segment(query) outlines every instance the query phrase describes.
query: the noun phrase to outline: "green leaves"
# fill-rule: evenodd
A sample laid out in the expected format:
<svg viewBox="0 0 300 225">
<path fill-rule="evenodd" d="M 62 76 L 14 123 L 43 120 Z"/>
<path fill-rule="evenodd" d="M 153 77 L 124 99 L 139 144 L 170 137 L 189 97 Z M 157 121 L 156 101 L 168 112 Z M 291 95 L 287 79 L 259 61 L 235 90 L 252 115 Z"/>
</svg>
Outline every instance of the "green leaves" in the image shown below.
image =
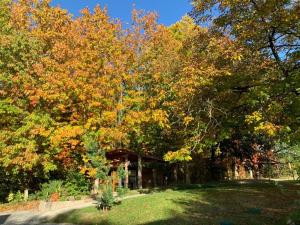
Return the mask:
<svg viewBox="0 0 300 225">
<path fill-rule="evenodd" d="M 3 126 L 9 124 L 12 126 L 14 126 L 16 122 L 18 122 L 22 117 L 20 116 L 24 116 L 24 111 L 18 107 L 13 104 L 12 105 L 12 100 L 7 98 L 8 99 L 3 100 L 0 100 L 0 117 L 2 118 L 0 122 L 0 126 Z"/>
</svg>

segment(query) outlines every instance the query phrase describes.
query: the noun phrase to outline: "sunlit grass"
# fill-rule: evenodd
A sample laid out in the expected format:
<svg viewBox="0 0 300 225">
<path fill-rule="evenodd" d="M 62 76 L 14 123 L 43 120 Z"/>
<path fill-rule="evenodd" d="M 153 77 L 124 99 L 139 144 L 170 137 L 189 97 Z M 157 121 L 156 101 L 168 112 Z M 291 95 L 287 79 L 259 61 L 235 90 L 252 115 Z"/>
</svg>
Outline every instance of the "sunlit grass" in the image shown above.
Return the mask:
<svg viewBox="0 0 300 225">
<path fill-rule="evenodd" d="M 168 189 L 154 192 L 145 196 L 125 200 L 119 205 L 114 206 L 110 212 L 102 212 L 93 207 L 77 210 L 61 215 L 54 219 L 55 222 L 64 222 L 87 225 L 106 224 L 134 225 L 141 224 L 157 225 L 164 224 L 176 224 L 180 225 L 189 224 L 209 225 L 227 223 L 239 225 L 248 224 L 254 225 L 273 224 L 286 224 L 290 215 L 300 209 L 299 205 L 295 200 L 300 199 L 300 197 L 297 191 L 300 187 L 293 184 L 285 183 L 279 187 L 272 184 L 265 183 L 261 184 L 241 184 L 237 185 L 229 184 L 225 184 L 208 187 L 195 186 L 191 188 Z"/>
</svg>

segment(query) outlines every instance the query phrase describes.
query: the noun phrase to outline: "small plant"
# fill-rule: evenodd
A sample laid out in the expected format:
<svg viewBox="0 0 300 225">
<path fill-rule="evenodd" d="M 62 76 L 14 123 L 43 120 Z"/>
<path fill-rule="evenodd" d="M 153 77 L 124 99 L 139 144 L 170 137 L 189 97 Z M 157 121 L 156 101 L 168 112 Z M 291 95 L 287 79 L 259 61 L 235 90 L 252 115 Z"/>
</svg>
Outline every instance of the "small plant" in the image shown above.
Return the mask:
<svg viewBox="0 0 300 225">
<path fill-rule="evenodd" d="M 42 184 L 41 189 L 37 194 L 38 198 L 44 200 L 50 200 L 54 201 L 58 200 L 60 195 L 61 195 L 62 190 L 62 186 L 63 182 L 59 180 L 54 180 L 47 183 Z"/>
<path fill-rule="evenodd" d="M 33 201 L 38 199 L 38 197 L 36 193 L 31 193 L 28 198 L 28 201 Z"/>
<path fill-rule="evenodd" d="M 128 188 L 122 187 L 117 187 L 116 190 L 119 198 L 121 198 L 125 196 L 128 191 Z"/>
<path fill-rule="evenodd" d="M 14 193 L 12 192 L 10 192 L 7 198 L 7 200 L 9 203 L 13 202 L 14 198 Z"/>
<path fill-rule="evenodd" d="M 19 191 L 16 193 L 10 192 L 7 198 L 7 201 L 10 203 L 14 202 L 15 203 L 24 201 L 24 194 L 23 194 Z"/>
<path fill-rule="evenodd" d="M 19 191 L 15 194 L 14 201 L 16 202 L 20 202 L 24 201 L 24 194 Z"/>
<path fill-rule="evenodd" d="M 122 179 L 124 179 L 126 176 L 126 172 L 123 166 L 124 165 L 120 165 L 117 169 L 117 173 L 119 178 Z"/>
<path fill-rule="evenodd" d="M 107 189 L 103 191 L 102 195 L 99 199 L 97 203 L 97 206 L 98 208 L 104 210 L 102 211 L 106 211 L 108 210 L 112 208 L 110 207 L 112 207 L 114 203 L 114 199 L 112 189 L 109 185 L 109 187 L 107 187 Z"/>
</svg>

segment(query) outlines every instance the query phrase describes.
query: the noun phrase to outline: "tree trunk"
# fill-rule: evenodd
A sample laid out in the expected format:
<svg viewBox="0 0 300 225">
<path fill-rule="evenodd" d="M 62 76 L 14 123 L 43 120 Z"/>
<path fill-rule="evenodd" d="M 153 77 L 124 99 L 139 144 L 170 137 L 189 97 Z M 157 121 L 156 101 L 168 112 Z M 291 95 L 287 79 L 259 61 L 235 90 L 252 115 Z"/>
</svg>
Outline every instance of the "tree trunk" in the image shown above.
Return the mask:
<svg viewBox="0 0 300 225">
<path fill-rule="evenodd" d="M 189 165 L 187 161 L 185 164 L 185 172 L 186 178 L 185 176 L 186 180 L 186 184 L 188 185 L 191 184 L 190 175 Z"/>
<path fill-rule="evenodd" d="M 178 183 L 178 166 L 176 163 L 173 169 L 174 180 L 174 184 L 177 185 Z"/>
<path fill-rule="evenodd" d="M 138 189 L 142 189 L 142 159 L 141 155 L 138 155 Z"/>
<path fill-rule="evenodd" d="M 152 169 L 153 177 L 153 187 L 156 187 L 157 185 L 157 181 L 156 183 L 157 179 L 157 170 L 156 169 Z"/>
<path fill-rule="evenodd" d="M 219 177 L 216 171 L 216 167 L 215 163 L 216 159 L 216 150 L 215 148 L 211 148 L 210 164 L 210 175 L 211 179 L 215 180 L 219 178 Z"/>
<path fill-rule="evenodd" d="M 124 184 L 125 188 L 128 188 L 129 178 L 128 166 L 129 166 L 128 156 L 126 156 L 125 159 L 125 166 L 124 164 L 125 170 L 125 180 Z"/>
</svg>

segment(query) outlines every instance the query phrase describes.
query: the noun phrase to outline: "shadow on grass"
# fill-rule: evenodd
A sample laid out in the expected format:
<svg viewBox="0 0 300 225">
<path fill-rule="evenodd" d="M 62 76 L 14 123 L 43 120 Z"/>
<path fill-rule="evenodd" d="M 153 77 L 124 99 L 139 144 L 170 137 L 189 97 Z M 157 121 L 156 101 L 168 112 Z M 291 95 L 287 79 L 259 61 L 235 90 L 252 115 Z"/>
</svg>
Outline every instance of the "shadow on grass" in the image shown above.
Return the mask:
<svg viewBox="0 0 300 225">
<path fill-rule="evenodd" d="M 146 194 L 158 192 L 162 192 L 168 190 L 184 190 L 195 189 L 222 188 L 235 187 L 233 188 L 244 187 L 258 187 L 256 188 L 263 187 L 263 188 L 270 187 L 274 187 L 274 185 L 279 182 L 264 180 L 251 180 L 248 179 L 244 180 L 225 181 L 215 182 L 211 182 L 203 184 L 191 184 L 189 185 L 183 184 L 166 186 L 147 189 L 136 190 L 142 194 Z M 295 185 L 300 184 L 300 182 L 294 181 L 280 181 L 281 184 L 290 185 Z"/>
<path fill-rule="evenodd" d="M 268 225 L 283 224 L 287 224 L 287 218 L 290 213 L 298 209 L 293 203 L 297 195 L 294 189 L 288 190 L 283 194 L 274 182 L 266 181 L 255 181 L 251 182 L 248 181 L 213 183 L 202 185 L 194 185 L 152 189 L 149 193 L 164 192 L 171 189 L 181 195 L 166 195 L 162 201 L 170 201 L 172 206 L 176 206 L 176 211 L 171 207 L 164 208 L 167 216 L 161 218 L 158 216 L 151 217 L 153 221 L 143 222 L 129 218 L 132 225 L 136 224 L 143 225 L 191 225 L 195 224 L 208 225 L 259 225 L 263 224 Z M 87 218 L 80 218 L 81 214 L 76 210 L 57 216 L 53 222 L 70 222 L 75 224 L 90 225 L 107 225 L 124 224 L 119 222 L 111 222 L 115 220 L 106 216 L 98 217 L 97 221 L 89 217 L 94 212 L 90 212 L 85 215 Z M 284 183 L 283 186 L 293 186 L 293 183 Z M 136 210 L 134 204 L 129 210 Z M 160 204 L 159 201 L 152 204 Z M 119 216 L 129 216 L 129 214 Z M 152 213 L 151 210 L 146 213 Z"/>
</svg>

